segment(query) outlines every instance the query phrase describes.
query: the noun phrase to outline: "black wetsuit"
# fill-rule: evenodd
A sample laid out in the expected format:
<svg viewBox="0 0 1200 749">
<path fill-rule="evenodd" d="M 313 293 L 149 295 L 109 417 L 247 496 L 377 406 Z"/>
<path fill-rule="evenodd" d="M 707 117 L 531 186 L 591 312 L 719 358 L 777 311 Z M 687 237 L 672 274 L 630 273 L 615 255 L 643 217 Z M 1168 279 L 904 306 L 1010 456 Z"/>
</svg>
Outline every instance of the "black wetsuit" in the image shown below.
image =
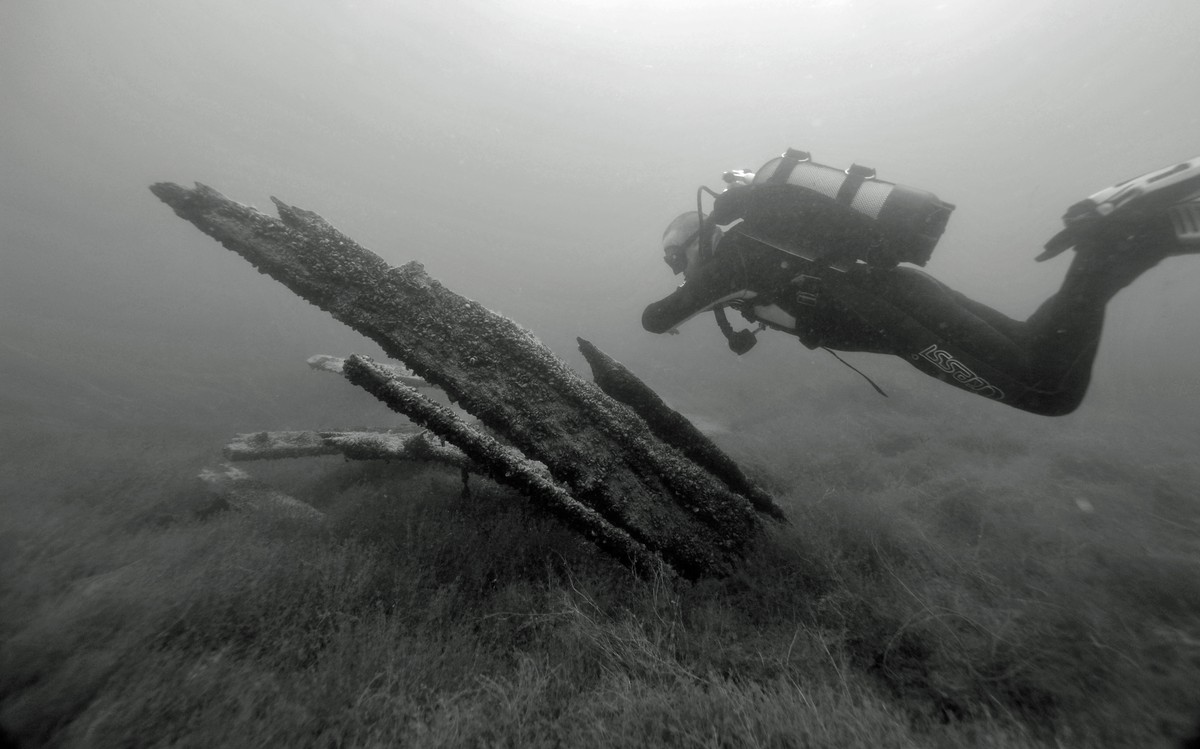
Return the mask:
<svg viewBox="0 0 1200 749">
<path fill-rule="evenodd" d="M 647 306 L 642 318 L 645 329 L 662 334 L 700 312 L 728 302 L 731 297 L 748 297 L 734 303 L 751 317 L 797 336 L 806 347 L 899 355 L 925 373 L 963 389 L 1039 415 L 1064 415 L 1076 409 L 1086 392 L 1104 320 L 1104 308 L 1113 295 L 1165 256 L 1154 249 L 1157 237 L 1127 236 L 1081 244 L 1060 290 L 1021 323 L 952 290 L 925 273 L 909 267 L 877 268 L 858 262 L 843 271 L 790 255 L 738 233 L 736 228 L 720 240 L 711 257 L 688 270 L 687 282 L 666 298 Z"/>
</svg>

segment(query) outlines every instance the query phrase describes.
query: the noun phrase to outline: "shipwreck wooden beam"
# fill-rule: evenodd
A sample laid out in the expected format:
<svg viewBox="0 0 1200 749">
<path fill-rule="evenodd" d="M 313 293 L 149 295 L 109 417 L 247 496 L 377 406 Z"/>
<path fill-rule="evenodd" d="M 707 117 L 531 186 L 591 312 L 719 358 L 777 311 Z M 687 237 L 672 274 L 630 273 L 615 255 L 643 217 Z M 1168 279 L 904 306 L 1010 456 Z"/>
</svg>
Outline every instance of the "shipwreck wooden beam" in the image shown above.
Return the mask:
<svg viewBox="0 0 1200 749">
<path fill-rule="evenodd" d="M 437 461 L 459 468 L 472 468 L 469 459 L 455 447 L 441 444 L 425 432 L 303 431 L 263 431 L 236 435 L 225 447 L 223 453 L 227 460 L 238 461 L 267 460 L 338 455 L 355 460 L 410 460 Z M 402 376 L 396 376 L 399 381 L 407 383 Z"/>
<path fill-rule="evenodd" d="M 203 469 L 198 477 L 212 493 L 225 502 L 231 509 L 310 522 L 320 522 L 324 520 L 324 513 L 254 478 L 246 472 L 230 464 L 225 464 L 218 468 Z"/>
<path fill-rule="evenodd" d="M 690 459 L 720 479 L 732 490 L 748 498 L 756 509 L 780 521 L 787 521 L 786 515 L 771 495 L 749 479 L 735 462 L 685 417 L 669 407 L 661 398 L 623 365 L 613 359 L 583 338 L 576 338 L 581 352 L 591 367 L 596 384 L 609 395 L 630 407 L 640 415 L 659 439 L 681 451 Z"/>
<path fill-rule="evenodd" d="M 603 516 L 579 502 L 563 487 L 557 484 L 543 465 L 531 461 L 518 451 L 473 428 L 448 409 L 421 395 L 386 367 L 366 357 L 353 356 L 346 360 L 345 372 L 347 379 L 370 392 L 391 408 L 458 446 L 469 459 L 495 480 L 515 487 L 560 518 L 565 524 L 589 538 L 599 547 L 640 573 L 647 576 L 664 567 L 663 560 L 629 535 L 606 520 Z"/>
<path fill-rule="evenodd" d="M 307 359 L 307 364 L 314 369 L 340 375 L 344 374 L 344 358 L 327 355 L 315 355 Z M 409 386 L 418 388 L 431 386 L 428 382 L 414 375 L 406 368 L 398 367 L 391 367 L 396 377 Z"/>
<path fill-rule="evenodd" d="M 571 370 L 526 329 L 443 287 L 414 262 L 395 269 L 316 215 L 274 199 L 279 219 L 234 202 L 202 184 L 192 189 L 161 182 L 150 189 L 175 212 L 299 295 L 379 344 L 388 356 L 399 360 L 529 457 L 544 463 L 571 495 L 690 577 L 727 573 L 760 530 L 759 519 L 748 501 L 655 437 L 642 420 Z"/>
</svg>

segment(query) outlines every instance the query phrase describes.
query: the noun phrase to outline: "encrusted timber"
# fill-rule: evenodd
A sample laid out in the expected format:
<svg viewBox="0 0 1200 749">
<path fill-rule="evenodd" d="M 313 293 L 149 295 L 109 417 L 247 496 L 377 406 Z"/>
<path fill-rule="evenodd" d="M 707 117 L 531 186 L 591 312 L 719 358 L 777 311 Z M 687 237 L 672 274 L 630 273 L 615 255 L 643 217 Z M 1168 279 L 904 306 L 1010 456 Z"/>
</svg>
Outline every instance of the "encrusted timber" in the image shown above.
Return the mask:
<svg viewBox="0 0 1200 749">
<path fill-rule="evenodd" d="M 264 431 L 237 435 L 224 447 L 223 454 L 230 461 L 268 460 L 338 455 L 355 460 L 417 460 L 442 462 L 461 469 L 472 468 L 470 460 L 457 448 L 439 443 L 424 432 L 412 433 L 345 431 Z"/>
<path fill-rule="evenodd" d="M 614 526 L 598 513 L 579 502 L 547 473 L 544 467 L 529 460 L 519 452 L 476 430 L 461 420 L 449 409 L 423 396 L 383 366 L 366 357 L 352 356 L 346 360 L 344 371 L 348 380 L 370 392 L 391 408 L 458 446 L 466 457 L 496 481 L 517 488 L 573 529 L 586 536 L 602 549 L 642 575 L 650 575 L 666 566 L 660 558 L 624 531 Z"/>
<path fill-rule="evenodd" d="M 427 275 L 417 262 L 395 269 L 312 213 L 274 200 L 281 218 L 269 217 L 199 184 L 194 190 L 162 182 L 150 188 L 178 214 L 301 296 L 379 344 L 388 355 L 405 363 L 418 376 L 443 389 L 451 399 L 528 456 L 542 462 L 571 495 L 663 557 L 686 577 L 728 573 L 761 527 L 749 502 L 653 436 L 644 422 L 567 367 L 524 328 L 448 290 Z"/>
<path fill-rule="evenodd" d="M 735 462 L 685 417 L 669 407 L 658 395 L 623 365 L 607 355 L 590 342 L 582 338 L 577 338 L 581 353 L 592 368 L 594 381 L 607 394 L 630 407 L 642 417 L 656 436 L 720 479 L 733 491 L 745 496 L 757 510 L 779 521 L 787 522 L 787 517 L 772 496 L 748 478 Z"/>
<path fill-rule="evenodd" d="M 230 464 L 225 464 L 217 469 L 204 469 L 198 476 L 211 493 L 222 499 L 230 508 L 238 511 L 315 523 L 321 523 L 325 517 L 323 513 L 309 505 L 286 494 L 254 478 L 244 471 Z"/>
<path fill-rule="evenodd" d="M 340 375 L 344 374 L 344 358 L 327 355 L 313 355 L 307 360 L 307 364 L 313 369 Z M 395 377 L 406 385 L 419 388 L 430 387 L 429 383 L 417 377 L 413 376 L 405 369 L 388 365 L 380 365 L 387 366 L 393 371 Z"/>
</svg>

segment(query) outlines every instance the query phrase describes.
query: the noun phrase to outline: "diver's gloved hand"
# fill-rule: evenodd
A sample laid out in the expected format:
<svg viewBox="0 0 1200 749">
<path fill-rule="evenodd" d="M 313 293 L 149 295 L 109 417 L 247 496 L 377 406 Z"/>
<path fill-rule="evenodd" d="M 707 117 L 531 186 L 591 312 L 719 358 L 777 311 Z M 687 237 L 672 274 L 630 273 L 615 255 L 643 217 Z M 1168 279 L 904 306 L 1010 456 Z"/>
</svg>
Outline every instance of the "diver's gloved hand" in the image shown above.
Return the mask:
<svg viewBox="0 0 1200 749">
<path fill-rule="evenodd" d="M 671 332 L 680 324 L 701 311 L 705 305 L 692 294 L 685 283 L 668 296 L 647 306 L 642 314 L 642 324 L 644 329 L 651 333 L 660 334 Z"/>
<path fill-rule="evenodd" d="M 686 282 L 678 287 L 668 296 L 647 306 L 643 312 L 642 321 L 644 329 L 657 334 L 668 332 L 694 316 L 723 303 L 756 296 L 746 286 L 745 263 L 741 253 L 726 247 L 723 242 L 721 248 L 711 259 L 689 268 Z"/>
</svg>

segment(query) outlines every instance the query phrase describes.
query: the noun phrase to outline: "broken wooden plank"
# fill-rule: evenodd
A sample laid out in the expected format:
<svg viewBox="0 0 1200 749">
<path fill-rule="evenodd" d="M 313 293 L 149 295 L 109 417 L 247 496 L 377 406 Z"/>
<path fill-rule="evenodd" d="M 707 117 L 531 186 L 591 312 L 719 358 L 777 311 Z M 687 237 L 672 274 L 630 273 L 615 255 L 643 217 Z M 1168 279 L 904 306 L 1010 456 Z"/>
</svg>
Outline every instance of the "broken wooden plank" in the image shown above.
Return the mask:
<svg viewBox="0 0 1200 749">
<path fill-rule="evenodd" d="M 389 356 L 398 359 L 528 456 L 544 463 L 555 477 L 577 499 L 663 557 L 687 577 L 727 573 L 760 529 L 758 517 L 748 501 L 653 436 L 644 422 L 566 366 L 524 328 L 441 286 L 416 262 L 395 269 L 314 214 L 273 199 L 281 218 L 269 217 L 199 184 L 194 190 L 162 182 L 150 188 L 178 214 L 292 290 L 380 345 Z"/>
<path fill-rule="evenodd" d="M 308 364 L 313 369 L 342 375 L 344 371 L 344 365 L 345 359 L 328 355 L 315 355 L 306 360 Z M 388 366 L 393 370 L 395 376 L 409 386 L 418 388 L 425 387 L 432 387 L 428 382 L 416 376 L 406 368 L 389 365 L 379 365 Z"/>
<path fill-rule="evenodd" d="M 230 464 L 224 464 L 218 469 L 203 469 L 198 477 L 211 492 L 223 500 L 234 510 L 312 522 L 324 521 L 324 513 L 254 478 L 244 471 Z"/>
<path fill-rule="evenodd" d="M 434 460 L 460 468 L 470 468 L 470 462 L 459 449 L 441 443 L 426 432 L 312 431 L 264 431 L 237 435 L 224 447 L 223 454 L 229 461 L 268 460 L 337 455 L 356 460 Z"/>
<path fill-rule="evenodd" d="M 459 447 L 473 462 L 496 481 L 515 487 L 616 558 L 642 574 L 651 574 L 665 567 L 661 559 L 623 530 L 614 526 L 598 513 L 579 502 L 563 487 L 555 482 L 544 465 L 531 461 L 518 451 L 473 428 L 448 409 L 421 395 L 384 367 L 365 357 L 351 356 L 346 362 L 346 377 L 352 382 L 366 389 L 395 411 L 401 413 Z"/>
<path fill-rule="evenodd" d="M 656 436 L 720 479 L 732 490 L 748 498 L 756 509 L 780 521 L 787 521 L 787 517 L 772 496 L 748 478 L 736 463 L 685 417 L 669 407 L 661 398 L 623 365 L 613 359 L 583 338 L 576 338 L 581 352 L 592 369 L 594 380 L 601 389 L 617 400 L 629 406 L 643 418 Z"/>
</svg>

